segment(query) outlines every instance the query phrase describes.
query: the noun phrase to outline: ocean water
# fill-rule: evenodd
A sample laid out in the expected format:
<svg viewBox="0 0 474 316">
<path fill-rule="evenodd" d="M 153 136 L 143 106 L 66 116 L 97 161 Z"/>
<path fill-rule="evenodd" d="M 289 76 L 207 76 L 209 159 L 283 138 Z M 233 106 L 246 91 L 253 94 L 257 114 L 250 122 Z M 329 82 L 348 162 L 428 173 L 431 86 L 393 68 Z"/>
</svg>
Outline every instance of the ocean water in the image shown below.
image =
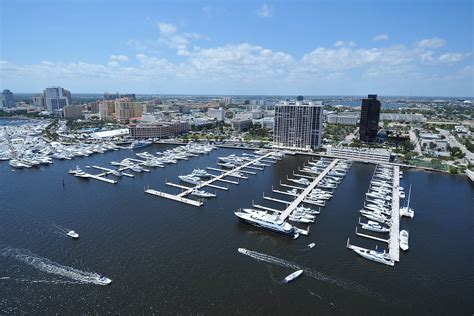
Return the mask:
<svg viewBox="0 0 474 316">
<path fill-rule="evenodd" d="M 473 227 L 474 186 L 462 177 L 406 170 L 401 183 L 408 189 L 409 183 L 413 185 L 411 206 L 415 209 L 415 219 L 402 219 L 401 226 L 410 231 L 410 248 L 395 267 L 384 266 L 361 258 L 345 247 L 348 236 L 353 244 L 373 248 L 387 245 L 358 237 L 354 233 L 374 166 L 366 164 L 354 164 L 311 228 L 309 236 L 302 236 L 297 240 L 255 228 L 239 221 L 233 213 L 238 208 L 251 206 L 252 202 L 282 209 L 282 204 L 263 200 L 262 193 L 282 199 L 288 198 L 270 191 L 311 158 L 306 156 L 289 156 L 237 185 L 229 184 L 229 191 L 217 190 L 217 198 L 206 201 L 204 206 L 199 208 L 145 194 L 144 187 L 175 193 L 181 190 L 164 185 L 167 180 L 179 184 L 177 176 L 191 172 L 195 168 L 216 167 L 217 157 L 244 151 L 229 149 L 219 149 L 213 152 L 129 178 L 124 177 L 115 185 L 97 181 L 79 179 L 67 174 L 68 169 L 75 166 L 98 165 L 110 167 L 109 162 L 135 155 L 128 149 L 67 161 L 54 161 L 53 165 L 27 170 L 12 170 L 6 161 L 0 164 L 0 314 L 55 314 L 103 313 L 142 314 L 160 313 L 203 314 L 429 314 L 470 315 L 474 312 Z M 285 276 L 301 267 L 306 274 L 289 285 L 282 282 Z M 114 281 L 108 286 L 99 285 L 94 279 L 100 272 Z M 64 233 L 72 228 L 80 234 L 80 240 L 69 240 Z M 140 149 L 152 152 L 169 148 L 163 144 Z M 306 247 L 311 241 L 317 244 L 312 250 Z"/>
</svg>

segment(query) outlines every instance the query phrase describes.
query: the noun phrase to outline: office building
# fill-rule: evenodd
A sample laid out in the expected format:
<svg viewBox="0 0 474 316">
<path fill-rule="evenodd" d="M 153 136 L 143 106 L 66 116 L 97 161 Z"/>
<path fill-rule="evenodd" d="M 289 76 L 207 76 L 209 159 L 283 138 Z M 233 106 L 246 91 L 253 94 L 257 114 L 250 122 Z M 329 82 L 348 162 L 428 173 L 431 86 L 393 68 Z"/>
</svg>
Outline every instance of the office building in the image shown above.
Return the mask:
<svg viewBox="0 0 474 316">
<path fill-rule="evenodd" d="M 119 99 L 115 101 L 115 116 L 118 122 L 128 122 L 130 118 L 138 117 L 142 115 L 143 111 L 143 109 L 142 105 L 136 103 L 126 98 L 122 99 Z"/>
<path fill-rule="evenodd" d="M 368 95 L 368 98 L 362 99 L 361 113 L 360 120 L 359 128 L 360 140 L 364 142 L 375 142 L 377 137 L 379 120 L 381 107 L 381 104 L 379 100 L 377 100 L 377 95 Z"/>
<path fill-rule="evenodd" d="M 15 107 L 15 101 L 13 93 L 10 90 L 6 89 L 4 89 L 0 97 L 1 107 L 6 108 L 11 108 Z"/>
<path fill-rule="evenodd" d="M 78 105 L 68 105 L 63 108 L 64 114 L 64 118 L 69 119 L 74 119 L 81 118 L 83 115 L 83 107 Z"/>
<path fill-rule="evenodd" d="M 39 96 L 32 96 L 33 106 L 43 109 L 47 107 L 46 106 L 44 95 L 37 95 Z"/>
<path fill-rule="evenodd" d="M 220 122 L 220 121 L 224 121 L 225 117 L 225 110 L 221 107 L 217 109 L 211 108 L 208 109 L 208 116 L 215 118 L 216 118 L 216 120 Z"/>
<path fill-rule="evenodd" d="M 156 138 L 164 138 L 173 137 L 189 130 L 188 122 L 183 121 L 173 121 L 169 122 L 161 121 L 162 122 L 129 124 L 129 133 L 131 137 L 139 139 Z"/>
<path fill-rule="evenodd" d="M 70 105 L 71 96 L 70 92 L 60 87 L 49 87 L 44 90 L 44 96 L 47 110 L 51 114 L 55 113 L 62 114 L 62 109 L 66 106 Z"/>
<path fill-rule="evenodd" d="M 322 102 L 284 102 L 275 106 L 274 131 L 273 146 L 283 148 L 304 150 L 317 149 L 320 147 L 323 130 L 323 117 Z"/>
</svg>

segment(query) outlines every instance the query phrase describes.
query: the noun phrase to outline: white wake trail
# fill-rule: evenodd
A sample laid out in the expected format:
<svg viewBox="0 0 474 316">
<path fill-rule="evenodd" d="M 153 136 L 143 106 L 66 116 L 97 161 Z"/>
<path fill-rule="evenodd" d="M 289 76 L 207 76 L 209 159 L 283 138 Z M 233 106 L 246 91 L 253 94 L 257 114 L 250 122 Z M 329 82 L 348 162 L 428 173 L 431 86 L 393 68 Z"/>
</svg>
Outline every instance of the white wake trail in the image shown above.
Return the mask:
<svg viewBox="0 0 474 316">
<path fill-rule="evenodd" d="M 93 272 L 89 272 L 62 265 L 37 255 L 26 249 L 8 248 L 2 248 L 0 251 L 0 255 L 6 257 L 10 257 L 33 267 L 43 272 L 60 276 L 65 277 L 83 284 L 94 284 L 103 285 L 99 280 L 99 274 Z"/>
<path fill-rule="evenodd" d="M 291 268 L 295 270 L 304 270 L 304 274 L 314 278 L 320 281 L 322 281 L 344 288 L 344 289 L 358 292 L 368 294 L 372 293 L 365 287 L 361 285 L 354 282 L 344 280 L 326 275 L 320 272 L 298 265 L 298 264 L 265 254 L 243 248 L 238 248 L 238 251 L 243 254 L 257 260 L 281 266 L 282 267 Z"/>
</svg>

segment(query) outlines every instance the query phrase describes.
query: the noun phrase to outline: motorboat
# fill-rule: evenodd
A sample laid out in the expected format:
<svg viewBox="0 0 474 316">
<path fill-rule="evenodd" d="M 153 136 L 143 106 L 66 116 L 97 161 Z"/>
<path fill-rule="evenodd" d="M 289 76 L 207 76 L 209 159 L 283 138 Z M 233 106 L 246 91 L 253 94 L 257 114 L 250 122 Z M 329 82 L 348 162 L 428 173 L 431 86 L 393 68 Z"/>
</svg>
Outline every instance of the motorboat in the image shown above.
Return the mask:
<svg viewBox="0 0 474 316">
<path fill-rule="evenodd" d="M 211 193 L 203 190 L 194 189 L 191 193 L 191 195 L 205 198 L 209 198 L 216 197 L 216 194 Z"/>
<path fill-rule="evenodd" d="M 191 175 L 181 175 L 177 177 L 184 182 L 196 185 L 200 183 L 201 182 L 199 178 Z"/>
<path fill-rule="evenodd" d="M 209 177 L 212 175 L 210 174 L 206 171 L 207 170 L 201 169 L 197 168 L 199 169 L 194 169 L 192 173 L 193 176 L 202 177 Z"/>
<path fill-rule="evenodd" d="M 284 282 L 287 283 L 288 283 L 296 279 L 302 275 L 303 274 L 303 270 L 300 270 L 296 271 L 292 273 L 286 277 L 285 276 Z"/>
<path fill-rule="evenodd" d="M 364 229 L 375 232 L 384 233 L 385 233 L 389 232 L 389 229 L 385 227 L 384 227 L 378 222 L 369 220 L 367 223 L 360 223 L 360 224 L 362 227 Z"/>
<path fill-rule="evenodd" d="M 130 146 L 131 149 L 136 149 L 145 147 L 151 145 L 152 143 L 148 141 L 142 140 L 136 140 L 132 142 Z"/>
<path fill-rule="evenodd" d="M 71 238 L 73 239 L 77 239 L 79 238 L 79 234 L 77 233 L 73 230 L 69 231 L 66 235 Z"/>
<path fill-rule="evenodd" d="M 405 192 L 403 191 L 399 191 L 399 197 L 402 199 L 406 198 L 405 197 Z"/>
<path fill-rule="evenodd" d="M 310 183 L 310 181 L 308 179 L 304 178 L 301 178 L 297 179 L 288 179 L 291 181 L 298 184 L 305 185 L 309 185 Z"/>
<path fill-rule="evenodd" d="M 112 281 L 112 280 L 108 278 L 103 275 L 98 275 L 96 278 L 97 282 L 102 285 L 107 285 L 111 283 Z"/>
<path fill-rule="evenodd" d="M 251 209 L 247 209 L 244 211 L 239 210 L 233 213 L 242 220 L 252 225 L 283 234 L 291 236 L 296 239 L 299 235 L 299 234 L 292 225 L 280 219 L 274 215 L 263 213 L 259 211 Z"/>
<path fill-rule="evenodd" d="M 312 243 L 308 244 L 308 246 L 309 248 L 313 248 L 315 245 L 315 243 Z"/>
<path fill-rule="evenodd" d="M 404 230 L 401 230 L 399 235 L 400 247 L 402 250 L 406 251 L 410 248 L 409 247 L 408 243 L 409 235 L 408 231 Z"/>
</svg>

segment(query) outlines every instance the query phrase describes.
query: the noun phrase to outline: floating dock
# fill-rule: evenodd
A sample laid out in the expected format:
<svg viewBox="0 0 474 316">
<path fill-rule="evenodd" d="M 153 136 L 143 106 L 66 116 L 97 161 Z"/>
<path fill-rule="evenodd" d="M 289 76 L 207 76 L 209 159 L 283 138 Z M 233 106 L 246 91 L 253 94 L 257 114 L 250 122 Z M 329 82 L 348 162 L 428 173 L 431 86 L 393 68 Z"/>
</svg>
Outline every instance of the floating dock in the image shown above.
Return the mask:
<svg viewBox="0 0 474 316">
<path fill-rule="evenodd" d="M 195 206 L 202 206 L 204 202 L 197 200 L 195 200 L 184 198 L 181 196 L 165 193 L 163 192 L 150 189 L 145 190 L 145 194 L 146 193 L 166 198 L 184 203 Z"/>
<path fill-rule="evenodd" d="M 400 203 L 399 191 L 400 181 L 400 166 L 394 166 L 393 168 L 392 205 L 391 225 L 390 229 L 389 248 L 389 253 L 391 257 L 394 261 L 399 262 L 400 252 L 399 238 L 400 226 L 400 217 L 399 213 Z"/>
<path fill-rule="evenodd" d="M 340 160 L 336 159 L 331 162 L 315 180 L 306 188 L 304 190 L 280 215 L 279 218 L 282 220 L 286 220 L 286 219 L 294 210 L 297 206 L 305 200 L 307 195 L 313 190 L 324 177 L 339 161 Z"/>
</svg>

